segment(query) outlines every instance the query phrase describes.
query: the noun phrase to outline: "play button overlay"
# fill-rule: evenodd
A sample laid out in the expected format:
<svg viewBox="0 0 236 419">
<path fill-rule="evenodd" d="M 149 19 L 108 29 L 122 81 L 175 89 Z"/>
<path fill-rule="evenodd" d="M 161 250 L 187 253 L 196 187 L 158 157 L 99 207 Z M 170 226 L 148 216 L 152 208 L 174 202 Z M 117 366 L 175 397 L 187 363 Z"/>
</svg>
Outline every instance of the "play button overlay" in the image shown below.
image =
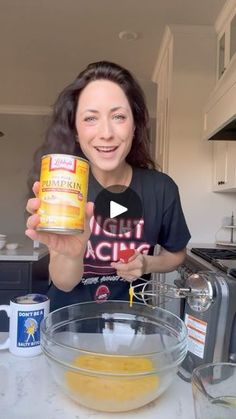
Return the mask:
<svg viewBox="0 0 236 419">
<path fill-rule="evenodd" d="M 113 235 L 121 235 L 128 233 L 136 227 L 143 215 L 142 203 L 140 198 L 136 192 L 131 188 L 120 185 L 113 185 L 108 188 L 102 190 L 97 196 L 94 207 L 94 216 L 97 223 L 104 231 Z"/>
<path fill-rule="evenodd" d="M 116 202 L 112 201 L 110 201 L 110 218 L 114 218 L 122 214 L 127 211 L 128 211 L 128 208 L 121 205 Z"/>
</svg>

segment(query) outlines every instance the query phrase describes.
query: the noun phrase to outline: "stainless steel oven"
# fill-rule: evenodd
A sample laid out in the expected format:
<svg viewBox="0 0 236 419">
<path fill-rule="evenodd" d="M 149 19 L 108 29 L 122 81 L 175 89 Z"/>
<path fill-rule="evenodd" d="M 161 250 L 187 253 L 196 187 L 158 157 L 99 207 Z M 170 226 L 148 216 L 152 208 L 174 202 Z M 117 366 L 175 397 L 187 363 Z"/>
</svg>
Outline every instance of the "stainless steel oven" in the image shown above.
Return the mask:
<svg viewBox="0 0 236 419">
<path fill-rule="evenodd" d="M 192 370 L 198 365 L 209 362 L 226 361 L 236 362 L 236 250 L 232 249 L 202 248 L 192 248 L 190 253 L 192 253 L 192 257 L 187 257 L 185 263 L 178 269 L 180 278 L 175 281 L 175 285 L 185 293 L 185 298 L 181 299 L 180 315 L 186 324 L 188 331 L 188 340 L 189 348 L 187 356 L 182 365 L 183 369 L 191 374 Z"/>
</svg>

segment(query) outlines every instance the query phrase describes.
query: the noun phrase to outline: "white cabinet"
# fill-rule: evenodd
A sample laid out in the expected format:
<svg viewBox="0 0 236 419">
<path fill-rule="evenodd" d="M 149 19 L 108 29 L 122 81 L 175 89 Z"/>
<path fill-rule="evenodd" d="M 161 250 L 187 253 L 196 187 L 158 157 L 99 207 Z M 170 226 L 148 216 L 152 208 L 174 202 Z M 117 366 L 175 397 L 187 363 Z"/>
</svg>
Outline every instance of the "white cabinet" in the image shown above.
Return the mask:
<svg viewBox="0 0 236 419">
<path fill-rule="evenodd" d="M 217 79 L 220 79 L 225 72 L 229 66 L 235 54 L 236 50 L 236 0 L 229 0 L 222 9 L 217 19 L 215 24 L 215 28 L 217 33 Z"/>
<path fill-rule="evenodd" d="M 235 55 L 236 51 L 236 9 L 235 7 L 234 14 L 231 19 L 230 24 L 230 35 L 229 48 L 230 60 L 232 60 Z"/>
<path fill-rule="evenodd" d="M 236 191 L 236 142 L 232 141 L 215 141 L 213 145 L 213 192 L 229 192 Z"/>
<path fill-rule="evenodd" d="M 224 127 L 236 118 L 236 0 L 228 0 L 216 20 L 215 27 L 217 38 L 217 57 L 216 80 L 215 85 L 209 97 L 204 110 L 204 124 L 203 137 L 206 139 L 214 138 L 214 135 L 219 133 Z"/>
<path fill-rule="evenodd" d="M 225 54 L 226 56 L 226 50 L 225 46 L 226 42 L 226 34 L 224 30 L 223 32 L 218 35 L 217 40 L 217 77 L 218 79 L 222 76 L 226 69 L 226 59 Z"/>
<path fill-rule="evenodd" d="M 165 44 L 160 55 L 160 59 L 159 68 L 158 74 L 155 80 L 158 86 L 156 118 L 156 125 L 157 141 L 155 155 L 155 160 L 159 167 L 161 171 L 168 172 L 168 159 L 169 137 L 169 115 L 170 97 L 171 85 L 172 63 L 172 56 L 173 38 L 169 30 L 167 28 L 166 34 L 166 38 Z"/>
<path fill-rule="evenodd" d="M 201 159 L 201 150 L 195 150 L 195 143 L 199 143 L 199 133 L 202 129 L 202 112 L 205 101 L 215 80 L 214 75 L 216 59 L 216 36 L 213 27 L 203 26 L 169 25 L 165 29 L 158 57 L 153 74 L 152 80 L 157 84 L 156 136 L 155 159 L 162 171 L 169 174 L 179 181 L 175 175 L 179 170 L 183 173 L 190 164 L 189 156 L 193 151 L 195 160 L 199 151 Z M 193 147 L 188 151 L 191 142 L 193 142 Z"/>
<path fill-rule="evenodd" d="M 224 85 L 222 84 L 219 88 L 214 91 L 209 100 L 205 108 L 204 119 L 204 133 L 203 135 L 205 139 L 209 139 L 224 127 L 229 121 L 233 121 L 236 116 L 236 72 L 228 83 Z M 236 71 L 236 64 L 234 70 Z"/>
</svg>

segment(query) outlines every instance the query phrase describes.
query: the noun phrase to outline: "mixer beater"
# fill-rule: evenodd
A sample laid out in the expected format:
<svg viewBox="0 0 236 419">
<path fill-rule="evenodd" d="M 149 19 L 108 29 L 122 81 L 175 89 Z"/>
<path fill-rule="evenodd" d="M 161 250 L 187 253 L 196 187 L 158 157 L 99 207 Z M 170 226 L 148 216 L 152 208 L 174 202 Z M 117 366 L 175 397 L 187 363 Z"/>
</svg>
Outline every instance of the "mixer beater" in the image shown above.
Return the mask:
<svg viewBox="0 0 236 419">
<path fill-rule="evenodd" d="M 210 283 L 205 279 L 203 271 L 202 273 L 190 275 L 186 280 L 184 287 L 172 285 L 160 282 L 156 279 L 152 279 L 135 285 L 131 285 L 130 290 L 130 303 L 132 304 L 133 297 L 147 305 L 154 307 L 152 308 L 163 305 L 169 300 L 179 298 L 186 298 L 190 306 L 194 307 L 195 311 L 207 311 L 213 300 L 213 291 Z"/>
<path fill-rule="evenodd" d="M 151 305 L 152 307 L 159 306 L 163 304 L 167 301 L 174 298 L 184 298 L 191 295 L 191 288 L 178 288 L 174 286 L 164 283 L 160 283 L 152 279 L 148 281 L 134 285 L 130 286 L 130 301 L 132 304 L 132 299 L 133 297 L 147 305 Z M 163 297 L 161 303 L 159 297 Z M 157 300 L 159 301 L 157 305 Z"/>
</svg>

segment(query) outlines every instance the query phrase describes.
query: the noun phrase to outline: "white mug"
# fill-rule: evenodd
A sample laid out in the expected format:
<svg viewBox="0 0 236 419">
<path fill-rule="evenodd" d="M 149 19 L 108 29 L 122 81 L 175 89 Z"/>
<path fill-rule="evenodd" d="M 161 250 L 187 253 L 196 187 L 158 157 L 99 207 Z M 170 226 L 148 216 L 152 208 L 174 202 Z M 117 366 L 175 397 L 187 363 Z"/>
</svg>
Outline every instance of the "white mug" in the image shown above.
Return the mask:
<svg viewBox="0 0 236 419">
<path fill-rule="evenodd" d="M 50 302 L 46 295 L 38 294 L 28 294 L 23 296 L 12 298 L 9 305 L 0 305 L 0 311 L 5 311 L 9 318 L 10 327 L 9 328 L 9 336 L 0 346 L 0 350 L 9 349 L 12 354 L 27 357 L 34 356 L 41 353 L 40 340 L 40 322 L 49 314 Z"/>
</svg>

